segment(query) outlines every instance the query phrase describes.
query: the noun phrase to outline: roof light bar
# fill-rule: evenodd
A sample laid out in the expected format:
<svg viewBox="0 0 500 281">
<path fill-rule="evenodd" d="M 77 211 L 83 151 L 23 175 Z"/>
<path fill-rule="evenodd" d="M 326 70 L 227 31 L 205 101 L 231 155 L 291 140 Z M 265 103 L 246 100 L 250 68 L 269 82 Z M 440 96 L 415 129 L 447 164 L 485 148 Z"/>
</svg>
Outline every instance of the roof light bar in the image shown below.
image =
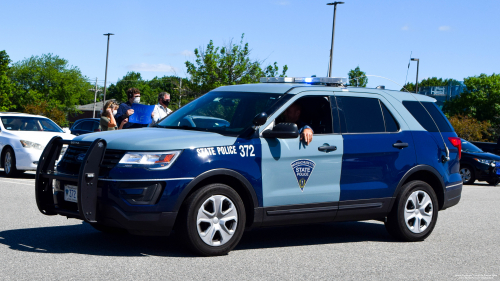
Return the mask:
<svg viewBox="0 0 500 281">
<path fill-rule="evenodd" d="M 327 77 L 263 77 L 259 79 L 261 83 L 297 83 L 318 84 L 347 84 L 347 78 Z"/>
</svg>

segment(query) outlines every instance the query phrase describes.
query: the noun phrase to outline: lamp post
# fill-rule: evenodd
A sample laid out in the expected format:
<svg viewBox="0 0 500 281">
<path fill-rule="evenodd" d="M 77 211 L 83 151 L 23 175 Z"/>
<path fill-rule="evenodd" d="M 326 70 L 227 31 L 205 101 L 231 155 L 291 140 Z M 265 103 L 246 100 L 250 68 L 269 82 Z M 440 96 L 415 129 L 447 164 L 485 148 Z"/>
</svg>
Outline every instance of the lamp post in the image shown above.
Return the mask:
<svg viewBox="0 0 500 281">
<path fill-rule="evenodd" d="M 103 106 L 106 98 L 106 92 L 107 76 L 108 60 L 109 48 L 109 44 L 110 36 L 115 34 L 109 33 L 105 34 L 103 34 L 103 35 L 108 37 L 107 44 L 106 64 L 105 75 L 104 89 Z"/>
<path fill-rule="evenodd" d="M 419 59 L 417 58 L 411 58 L 411 61 L 417 61 L 417 65 L 416 80 L 416 93 L 418 93 L 418 80 L 419 64 Z"/>
<path fill-rule="evenodd" d="M 332 71 L 333 52 L 334 46 L 334 38 L 335 28 L 336 10 L 337 4 L 344 4 L 344 2 L 336 2 L 338 1 L 331 3 L 327 3 L 327 5 L 333 5 L 334 7 L 333 21 L 332 34 L 331 46 L 330 55 L 330 63 L 329 68 L 328 77 L 332 77 L 331 73 Z"/>
</svg>

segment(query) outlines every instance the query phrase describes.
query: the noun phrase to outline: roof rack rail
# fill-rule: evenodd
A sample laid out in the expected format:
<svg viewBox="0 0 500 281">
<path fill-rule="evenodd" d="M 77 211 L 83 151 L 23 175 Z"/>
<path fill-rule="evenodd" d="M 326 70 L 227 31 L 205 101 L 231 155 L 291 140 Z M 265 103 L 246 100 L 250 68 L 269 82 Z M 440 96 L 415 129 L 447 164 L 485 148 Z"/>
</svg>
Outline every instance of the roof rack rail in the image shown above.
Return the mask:
<svg viewBox="0 0 500 281">
<path fill-rule="evenodd" d="M 261 83 L 299 83 L 319 85 L 336 86 L 344 86 L 347 82 L 347 78 L 329 77 L 263 77 L 259 79 Z"/>
</svg>

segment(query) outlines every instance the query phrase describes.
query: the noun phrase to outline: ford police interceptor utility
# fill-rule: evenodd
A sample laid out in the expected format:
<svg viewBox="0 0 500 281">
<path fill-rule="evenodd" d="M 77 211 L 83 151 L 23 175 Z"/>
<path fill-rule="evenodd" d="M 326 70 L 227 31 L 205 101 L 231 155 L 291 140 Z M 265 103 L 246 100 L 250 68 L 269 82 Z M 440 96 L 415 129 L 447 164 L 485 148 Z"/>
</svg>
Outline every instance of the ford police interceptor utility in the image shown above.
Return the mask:
<svg viewBox="0 0 500 281">
<path fill-rule="evenodd" d="M 461 141 L 432 98 L 397 91 L 344 87 L 345 78 L 287 78 L 261 78 L 262 83 L 219 87 L 179 109 L 152 128 L 112 131 L 80 136 L 70 141 L 54 137 L 41 155 L 36 178 L 36 197 L 39 210 L 46 215 L 59 215 L 83 220 L 98 230 L 105 232 L 125 231 L 141 235 L 168 235 L 173 230 L 179 233 L 191 248 L 202 255 L 224 255 L 237 245 L 245 229 L 278 225 L 376 219 L 384 221 L 388 232 L 398 239 L 405 241 L 423 241 L 434 229 L 439 211 L 457 204 L 461 197 L 462 181 L 459 171 Z M 301 104 L 300 120 L 314 131 L 313 140 L 308 145 L 300 139 L 297 124 L 283 122 L 282 112 L 294 103 Z M 70 145 L 55 167 L 56 159 L 63 144 Z"/>
</svg>

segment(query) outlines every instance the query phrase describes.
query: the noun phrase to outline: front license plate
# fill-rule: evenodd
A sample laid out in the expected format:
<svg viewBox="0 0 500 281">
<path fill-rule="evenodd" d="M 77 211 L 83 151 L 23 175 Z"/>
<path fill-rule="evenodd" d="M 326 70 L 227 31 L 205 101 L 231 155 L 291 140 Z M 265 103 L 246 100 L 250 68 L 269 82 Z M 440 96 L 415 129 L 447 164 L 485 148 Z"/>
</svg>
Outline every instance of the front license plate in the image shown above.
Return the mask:
<svg viewBox="0 0 500 281">
<path fill-rule="evenodd" d="M 69 185 L 65 185 L 64 200 L 66 201 L 73 202 L 77 203 L 77 186 Z"/>
</svg>

